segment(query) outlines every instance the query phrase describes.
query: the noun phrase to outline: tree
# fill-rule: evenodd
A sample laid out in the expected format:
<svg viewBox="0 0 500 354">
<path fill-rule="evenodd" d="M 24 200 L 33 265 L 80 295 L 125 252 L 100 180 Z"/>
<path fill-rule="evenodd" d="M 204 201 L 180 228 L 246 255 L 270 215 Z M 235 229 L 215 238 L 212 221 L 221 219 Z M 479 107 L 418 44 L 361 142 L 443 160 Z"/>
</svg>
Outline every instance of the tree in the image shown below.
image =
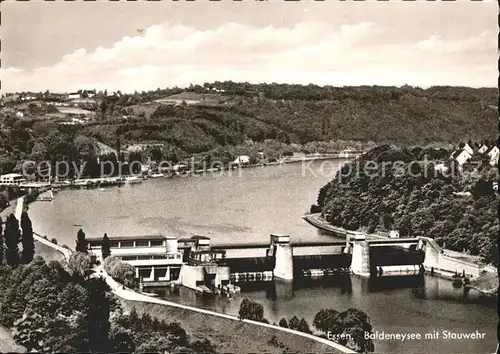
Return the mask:
<svg viewBox="0 0 500 354">
<path fill-rule="evenodd" d="M 289 324 L 289 328 L 291 329 L 298 330 L 299 328 L 300 321 L 297 316 L 294 316 L 290 319 Z"/>
<path fill-rule="evenodd" d="M 279 322 L 279 326 L 284 328 L 288 328 L 288 324 L 285 318 L 281 318 Z"/>
<path fill-rule="evenodd" d="M 85 237 L 85 234 L 82 229 L 80 229 L 77 234 L 76 249 L 77 252 L 85 253 L 86 255 L 88 252 L 88 248 L 87 250 L 88 243 Z"/>
<path fill-rule="evenodd" d="M 18 265 L 20 262 L 18 244 L 21 240 L 21 237 L 19 227 L 19 222 L 13 214 L 11 214 L 7 217 L 6 224 L 4 233 L 4 237 L 6 249 L 6 254 L 7 264 L 12 265 Z"/>
<path fill-rule="evenodd" d="M 115 353 L 131 353 L 135 351 L 135 345 L 133 339 L 133 332 L 120 326 L 115 326 L 111 329 L 109 341 L 109 346 L 110 352 Z"/>
<path fill-rule="evenodd" d="M 195 353 L 206 354 L 213 354 L 217 353 L 216 348 L 208 339 L 203 339 L 205 340 L 198 340 L 192 343 L 191 347 Z"/>
<path fill-rule="evenodd" d="M 333 309 L 321 309 L 315 316 L 313 322 L 314 327 L 323 332 L 326 333 L 328 332 L 337 333 L 337 321 L 339 314 L 339 312 Z"/>
<path fill-rule="evenodd" d="M 110 302 L 105 293 L 110 289 L 102 278 L 93 278 L 88 281 L 89 300 L 88 317 L 88 328 L 89 348 L 92 353 L 103 352 L 108 352 L 108 339 L 110 328 Z"/>
<path fill-rule="evenodd" d="M 241 302 L 239 312 L 239 317 L 242 319 L 247 319 L 257 321 L 262 321 L 263 319 L 263 307 L 262 305 L 246 298 Z"/>
<path fill-rule="evenodd" d="M 170 341 L 179 346 L 183 346 L 184 347 L 188 345 L 188 336 L 185 330 L 181 327 L 179 323 L 175 322 L 171 322 L 173 323 L 166 324 L 164 327 L 163 331 L 166 335 L 166 336 Z"/>
<path fill-rule="evenodd" d="M 103 259 L 106 259 L 111 253 L 110 246 L 110 242 L 106 232 L 103 237 L 101 249 Z"/>
<path fill-rule="evenodd" d="M 301 318 L 297 329 L 302 332 L 310 334 L 312 334 L 312 331 L 311 331 L 307 322 L 304 318 Z"/>
<path fill-rule="evenodd" d="M 4 243 L 3 226 L 3 221 L 1 217 L 0 218 L 0 267 L 3 263 L 4 253 Z"/>
<path fill-rule="evenodd" d="M 92 272 L 93 263 L 90 255 L 80 252 L 75 252 L 71 254 L 71 255 L 68 261 L 68 268 L 75 274 L 82 278 L 87 279 Z"/>
<path fill-rule="evenodd" d="M 359 352 L 374 352 L 374 345 L 372 340 L 367 338 L 366 334 L 372 334 L 372 327 L 369 316 L 362 310 L 354 308 L 349 308 L 349 309 L 341 313 L 338 318 L 339 326 L 342 330 L 342 333 L 346 335 L 345 337 L 351 339 L 342 339 L 338 342 L 343 345 L 350 343 Z"/>
<path fill-rule="evenodd" d="M 14 340 L 19 344 L 23 346 L 30 352 L 35 351 L 39 352 L 48 351 L 46 347 L 43 344 L 46 337 L 47 330 L 44 327 L 44 321 L 41 315 L 34 313 L 25 313 L 22 318 L 21 318 L 14 323 Z"/>
<path fill-rule="evenodd" d="M 21 214 L 21 221 L 20 221 L 22 232 L 22 243 L 23 247 L 22 256 L 22 263 L 26 264 L 30 263 L 33 259 L 35 251 L 34 241 L 33 234 L 32 223 L 26 211 Z"/>
<path fill-rule="evenodd" d="M 45 144 L 41 142 L 36 142 L 33 146 L 33 147 L 29 156 L 30 159 L 34 161 L 39 162 L 45 160 L 46 156 L 47 156 L 48 152 L 47 148 Z"/>
<path fill-rule="evenodd" d="M 141 343 L 137 348 L 136 353 L 165 353 L 170 351 L 175 348 L 175 345 L 165 337 L 157 333 L 152 335 L 149 339 Z"/>
<path fill-rule="evenodd" d="M 110 256 L 104 262 L 104 268 L 108 274 L 112 277 L 118 282 L 130 288 L 136 289 L 138 286 L 138 280 L 135 275 L 135 268 L 131 265 L 122 261 L 116 257 Z"/>
</svg>

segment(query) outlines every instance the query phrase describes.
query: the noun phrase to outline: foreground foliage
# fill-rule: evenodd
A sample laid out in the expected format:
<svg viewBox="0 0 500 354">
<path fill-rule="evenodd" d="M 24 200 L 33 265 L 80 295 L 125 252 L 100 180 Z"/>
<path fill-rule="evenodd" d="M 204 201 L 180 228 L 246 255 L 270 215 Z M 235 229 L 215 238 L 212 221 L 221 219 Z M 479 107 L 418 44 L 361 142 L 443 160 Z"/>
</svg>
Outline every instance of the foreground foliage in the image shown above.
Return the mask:
<svg viewBox="0 0 500 354">
<path fill-rule="evenodd" d="M 64 352 L 68 353 L 81 352 L 131 352 L 208 353 L 216 353 L 215 347 L 207 340 L 190 342 L 189 337 L 178 323 L 167 323 L 153 319 L 146 314 L 140 318 L 134 310 L 128 315 L 123 314 L 117 299 L 111 294 L 105 282 L 100 278 L 85 278 L 77 274 L 70 274 L 60 263 L 53 261 L 46 263 L 39 255 L 29 264 L 12 267 L 0 264 L 0 325 L 11 329 L 17 343 L 27 348 L 28 351 L 47 352 Z"/>
</svg>

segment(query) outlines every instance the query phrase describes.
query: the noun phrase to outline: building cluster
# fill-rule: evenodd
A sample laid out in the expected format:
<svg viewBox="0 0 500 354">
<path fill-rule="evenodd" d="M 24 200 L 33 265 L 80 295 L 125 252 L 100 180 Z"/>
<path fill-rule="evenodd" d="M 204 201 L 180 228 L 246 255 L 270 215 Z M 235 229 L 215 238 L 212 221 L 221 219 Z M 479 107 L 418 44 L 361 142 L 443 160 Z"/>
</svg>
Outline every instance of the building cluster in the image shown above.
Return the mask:
<svg viewBox="0 0 500 354">
<path fill-rule="evenodd" d="M 95 96 L 96 95 L 96 91 L 95 89 L 93 90 L 80 90 L 76 92 L 70 93 L 68 95 L 68 99 L 80 99 L 91 98 Z"/>
<path fill-rule="evenodd" d="M 468 162 L 473 156 L 478 155 L 483 156 L 487 158 L 491 166 L 496 166 L 500 155 L 500 151 L 497 145 L 489 146 L 486 144 L 480 144 L 466 143 L 461 147 L 456 150 L 452 153 L 451 158 L 457 162 L 461 166 Z"/>
</svg>

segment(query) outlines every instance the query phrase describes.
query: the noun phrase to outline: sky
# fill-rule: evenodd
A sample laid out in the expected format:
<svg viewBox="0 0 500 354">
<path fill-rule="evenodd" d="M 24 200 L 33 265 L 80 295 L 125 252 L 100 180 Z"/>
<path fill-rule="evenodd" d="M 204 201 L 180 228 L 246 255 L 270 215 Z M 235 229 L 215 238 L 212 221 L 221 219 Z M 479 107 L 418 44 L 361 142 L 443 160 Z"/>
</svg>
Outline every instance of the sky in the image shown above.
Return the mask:
<svg viewBox="0 0 500 354">
<path fill-rule="evenodd" d="M 482 87 L 497 87 L 497 67 L 497 4 L 493 1 L 474 2 L 467 0 L 450 2 L 402 1 L 378 2 L 305 1 L 297 2 L 209 2 L 205 1 L 187 2 L 108 2 L 63 2 L 58 0 L 53 2 L 1 2 L 2 22 L 0 29 L 2 44 L 0 76 L 2 92 L 41 91 L 67 92 L 82 89 L 106 89 L 127 92 L 228 80 L 254 83 L 269 82 L 342 86 L 351 85 L 408 85 L 424 87 L 439 85 Z"/>
</svg>

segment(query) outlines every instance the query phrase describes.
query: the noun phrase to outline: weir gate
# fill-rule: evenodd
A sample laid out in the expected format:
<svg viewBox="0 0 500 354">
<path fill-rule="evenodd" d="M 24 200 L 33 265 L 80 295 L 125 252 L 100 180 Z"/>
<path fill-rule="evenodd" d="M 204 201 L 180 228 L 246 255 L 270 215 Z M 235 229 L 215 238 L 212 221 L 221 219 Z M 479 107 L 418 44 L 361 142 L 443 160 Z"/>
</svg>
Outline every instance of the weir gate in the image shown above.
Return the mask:
<svg viewBox="0 0 500 354">
<path fill-rule="evenodd" d="M 423 273 L 423 265 L 425 258 L 425 241 L 419 238 L 375 240 L 367 240 L 362 234 L 348 235 L 346 241 L 309 242 L 297 244 L 291 243 L 289 235 L 270 235 L 270 243 L 236 244 L 215 244 L 208 246 L 209 241 L 208 237 L 194 237 L 189 239 L 179 239 L 179 248 L 183 253 L 183 257 L 187 262 L 192 255 L 200 252 L 196 245 L 200 238 L 205 239 L 205 248 L 201 251 L 208 254 L 212 264 L 228 268 L 233 282 L 258 281 L 272 280 L 274 278 L 289 280 L 302 276 L 334 274 L 338 272 L 350 272 L 362 276 L 416 275 Z"/>
</svg>

